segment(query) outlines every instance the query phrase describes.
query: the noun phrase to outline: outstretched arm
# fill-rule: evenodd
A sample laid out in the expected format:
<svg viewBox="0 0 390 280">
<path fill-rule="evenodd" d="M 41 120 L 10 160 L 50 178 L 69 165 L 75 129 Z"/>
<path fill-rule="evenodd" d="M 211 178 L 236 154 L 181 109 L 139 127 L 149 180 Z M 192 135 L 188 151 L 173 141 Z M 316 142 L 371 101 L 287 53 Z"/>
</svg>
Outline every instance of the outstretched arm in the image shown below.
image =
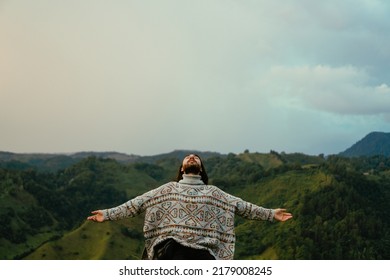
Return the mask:
<svg viewBox="0 0 390 280">
<path fill-rule="evenodd" d="M 117 220 L 122 219 L 128 217 L 133 217 L 139 214 L 145 210 L 144 206 L 146 202 L 153 198 L 156 194 L 160 192 L 160 190 L 172 184 L 172 182 L 163 185 L 159 187 L 134 198 L 116 207 L 111 208 L 107 209 L 97 210 L 90 212 L 94 215 L 87 217 L 87 219 L 96 222 L 103 222 L 107 220 Z"/>
<path fill-rule="evenodd" d="M 103 211 L 101 210 L 96 210 L 91 212 L 93 215 L 88 217 L 87 216 L 87 220 L 90 220 L 96 222 L 102 222 L 106 219 L 104 219 Z"/>
<path fill-rule="evenodd" d="M 278 209 L 274 209 L 274 219 L 282 222 L 286 221 L 292 218 L 293 217 L 291 213 L 286 212 L 286 209 L 276 208 Z"/>
</svg>

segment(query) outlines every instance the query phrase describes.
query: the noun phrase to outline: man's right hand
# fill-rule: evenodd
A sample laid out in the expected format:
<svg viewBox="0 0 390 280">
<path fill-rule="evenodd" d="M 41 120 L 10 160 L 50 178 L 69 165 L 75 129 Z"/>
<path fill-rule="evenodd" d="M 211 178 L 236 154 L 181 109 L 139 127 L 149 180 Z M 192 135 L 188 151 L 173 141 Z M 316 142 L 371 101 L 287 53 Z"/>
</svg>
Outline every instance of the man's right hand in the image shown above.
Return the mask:
<svg viewBox="0 0 390 280">
<path fill-rule="evenodd" d="M 102 210 L 97 210 L 90 212 L 95 215 L 93 215 L 88 217 L 87 216 L 87 220 L 90 220 L 96 222 L 102 222 L 104 221 L 104 217 L 103 212 Z"/>
</svg>

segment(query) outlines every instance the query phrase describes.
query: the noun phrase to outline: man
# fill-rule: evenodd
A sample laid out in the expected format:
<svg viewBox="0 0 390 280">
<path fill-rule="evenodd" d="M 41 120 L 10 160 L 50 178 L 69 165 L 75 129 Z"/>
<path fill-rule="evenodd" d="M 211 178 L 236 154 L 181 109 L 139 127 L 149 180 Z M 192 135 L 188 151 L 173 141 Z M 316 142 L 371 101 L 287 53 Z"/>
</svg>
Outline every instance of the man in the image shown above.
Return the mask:
<svg viewBox="0 0 390 280">
<path fill-rule="evenodd" d="M 144 259 L 233 259 L 235 246 L 234 219 L 235 214 L 250 219 L 271 221 L 275 220 L 284 222 L 292 218 L 292 214 L 283 209 L 267 209 L 253 204 L 231 195 L 212 185 L 208 185 L 208 177 L 203 163 L 198 155 L 190 154 L 184 158 L 179 170 L 176 182 L 170 182 L 128 201 L 120 206 L 108 209 L 94 211 L 87 219 L 96 222 L 102 222 L 108 220 L 118 220 L 129 216 L 133 217 L 146 210 L 144 225 L 145 246 Z"/>
</svg>

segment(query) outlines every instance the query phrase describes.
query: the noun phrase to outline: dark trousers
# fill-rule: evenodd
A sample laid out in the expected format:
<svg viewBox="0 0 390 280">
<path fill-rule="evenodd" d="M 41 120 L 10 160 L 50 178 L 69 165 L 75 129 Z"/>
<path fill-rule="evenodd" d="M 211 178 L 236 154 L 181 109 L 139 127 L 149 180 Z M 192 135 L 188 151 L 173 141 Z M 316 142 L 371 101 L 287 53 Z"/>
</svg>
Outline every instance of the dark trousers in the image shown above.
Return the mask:
<svg viewBox="0 0 390 280">
<path fill-rule="evenodd" d="M 174 239 L 169 239 L 164 241 L 156 246 L 154 250 L 155 252 L 153 259 L 158 260 L 215 260 L 215 258 L 210 254 L 208 250 L 196 249 L 184 246 L 178 243 Z"/>
</svg>

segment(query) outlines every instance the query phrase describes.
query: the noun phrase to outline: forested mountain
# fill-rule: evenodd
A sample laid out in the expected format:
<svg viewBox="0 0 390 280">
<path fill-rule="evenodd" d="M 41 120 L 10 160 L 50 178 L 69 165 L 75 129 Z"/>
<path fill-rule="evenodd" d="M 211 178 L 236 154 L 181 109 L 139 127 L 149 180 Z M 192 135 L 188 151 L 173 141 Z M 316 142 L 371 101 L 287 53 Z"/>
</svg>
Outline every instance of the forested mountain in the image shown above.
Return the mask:
<svg viewBox="0 0 390 280">
<path fill-rule="evenodd" d="M 371 132 L 362 139 L 357 142 L 349 148 L 344 151 L 340 153 L 340 155 L 348 157 L 373 156 L 380 155 L 386 156 L 390 156 L 390 133 L 380 132 Z"/>
<path fill-rule="evenodd" d="M 390 259 L 390 222 L 386 214 L 390 199 L 390 159 L 383 156 L 359 158 L 329 157 L 279 153 L 272 151 L 266 154 L 247 152 L 240 154 L 223 155 L 208 153 L 203 158 L 211 183 L 246 200 L 269 208 L 284 207 L 294 214 L 293 219 L 285 223 L 273 223 L 236 219 L 236 231 L 237 239 L 235 259 Z M 93 156 L 85 157 L 54 172 L 46 168 L 30 167 L 12 158 L 13 166 L 7 166 L 5 160 L 0 168 L 0 259 L 139 259 L 143 249 L 143 237 L 142 232 L 143 216 L 98 224 L 85 221 L 91 210 L 115 206 L 173 179 L 180 165 L 182 154 L 178 151 L 142 161 L 121 161 Z"/>
<path fill-rule="evenodd" d="M 32 169 L 41 171 L 54 172 L 68 167 L 80 161 L 89 157 L 95 157 L 105 159 L 113 159 L 121 163 L 133 163 L 138 162 L 147 163 L 151 163 L 168 158 L 182 159 L 189 151 L 181 150 L 176 150 L 169 153 L 150 156 L 129 155 L 127 154 L 115 152 L 81 152 L 70 154 L 57 154 L 21 153 L 23 154 L 0 151 L 0 168 L 23 170 Z M 224 156 L 214 152 L 196 152 L 205 159 L 214 156 Z"/>
</svg>

